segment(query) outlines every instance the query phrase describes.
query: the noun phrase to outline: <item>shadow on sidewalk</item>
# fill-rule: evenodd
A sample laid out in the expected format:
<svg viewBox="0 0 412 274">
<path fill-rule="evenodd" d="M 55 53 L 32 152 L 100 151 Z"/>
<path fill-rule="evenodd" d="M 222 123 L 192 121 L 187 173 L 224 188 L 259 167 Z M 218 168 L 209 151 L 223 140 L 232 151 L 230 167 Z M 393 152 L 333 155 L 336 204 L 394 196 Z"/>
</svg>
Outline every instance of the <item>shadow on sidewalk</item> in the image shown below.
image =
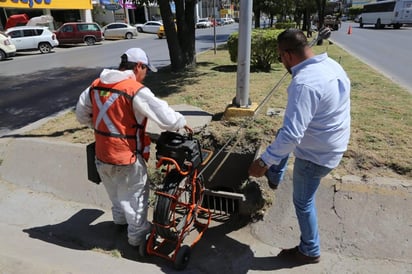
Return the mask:
<svg viewBox="0 0 412 274">
<path fill-rule="evenodd" d="M 88 250 L 97 249 L 109 253 L 118 250 L 122 257 L 133 260 L 138 259 L 138 250 L 129 245 L 127 241 L 127 232 L 125 228 L 120 228 L 114 225 L 113 221 L 106 221 L 95 224 L 91 224 L 105 212 L 97 209 L 82 209 L 67 220 L 58 224 L 35 227 L 23 230 L 23 232 L 28 233 L 31 238 L 35 238 L 40 240 L 71 249 L 82 250 Z"/>
<path fill-rule="evenodd" d="M 30 237 L 67 248 L 78 250 L 91 250 L 96 249 L 96 251 L 111 254 L 116 250 L 120 253 L 122 258 L 147 263 L 156 264 L 166 273 L 174 272 L 172 262 L 159 257 L 141 257 L 137 248 L 130 246 L 127 241 L 127 232 L 125 228 L 121 230 L 111 221 L 106 221 L 95 224 L 91 224 L 102 215 L 105 213 L 101 210 L 95 209 L 82 209 L 67 220 L 61 223 L 24 229 L 23 232 L 27 233 Z M 256 258 L 249 245 L 244 244 L 239 241 L 228 236 L 229 233 L 240 229 L 248 224 L 250 220 L 247 218 L 241 218 L 235 217 L 208 229 L 200 241 L 192 248 L 190 261 L 185 273 L 235 273 L 240 274 L 247 273 L 250 269 L 257 270 L 274 270 L 284 268 L 291 268 L 298 265 L 281 262 L 277 257 L 268 257 Z"/>
</svg>

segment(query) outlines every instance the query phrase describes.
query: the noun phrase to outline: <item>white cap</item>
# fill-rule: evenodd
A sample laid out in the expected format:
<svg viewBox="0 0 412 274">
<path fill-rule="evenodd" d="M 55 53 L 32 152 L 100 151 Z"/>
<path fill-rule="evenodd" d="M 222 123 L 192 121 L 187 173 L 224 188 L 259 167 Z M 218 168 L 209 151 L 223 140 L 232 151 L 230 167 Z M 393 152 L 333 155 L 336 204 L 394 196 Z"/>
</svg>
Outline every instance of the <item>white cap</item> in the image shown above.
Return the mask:
<svg viewBox="0 0 412 274">
<path fill-rule="evenodd" d="M 149 59 L 146 53 L 140 48 L 129 48 L 125 53 L 127 56 L 128 62 L 141 63 L 145 65 L 153 72 L 157 72 L 157 69 L 153 66 L 150 64 Z"/>
</svg>

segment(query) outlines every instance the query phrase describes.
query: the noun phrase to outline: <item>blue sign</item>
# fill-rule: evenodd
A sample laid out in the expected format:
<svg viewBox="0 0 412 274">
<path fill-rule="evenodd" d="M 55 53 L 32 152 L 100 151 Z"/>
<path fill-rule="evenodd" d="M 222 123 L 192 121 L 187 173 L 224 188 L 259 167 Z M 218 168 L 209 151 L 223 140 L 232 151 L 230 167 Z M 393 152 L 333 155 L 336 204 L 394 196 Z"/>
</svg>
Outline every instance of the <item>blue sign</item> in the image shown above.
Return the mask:
<svg viewBox="0 0 412 274">
<path fill-rule="evenodd" d="M 116 0 L 100 0 L 100 2 L 102 5 L 106 5 L 119 4 L 118 2 L 120 1 Z"/>
<path fill-rule="evenodd" d="M 108 10 L 116 10 L 121 9 L 121 6 L 118 4 L 108 4 L 104 5 L 105 9 Z"/>
</svg>

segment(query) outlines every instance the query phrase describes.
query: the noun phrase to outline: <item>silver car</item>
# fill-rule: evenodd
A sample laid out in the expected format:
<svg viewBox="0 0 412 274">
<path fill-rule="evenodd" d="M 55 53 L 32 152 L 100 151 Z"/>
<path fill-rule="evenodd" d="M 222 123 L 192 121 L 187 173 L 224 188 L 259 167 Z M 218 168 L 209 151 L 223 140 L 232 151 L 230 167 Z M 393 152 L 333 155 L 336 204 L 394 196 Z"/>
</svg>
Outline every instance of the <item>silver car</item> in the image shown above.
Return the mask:
<svg viewBox="0 0 412 274">
<path fill-rule="evenodd" d="M 147 21 L 146 23 L 142 24 L 137 24 L 135 25 L 136 29 L 140 32 L 148 33 L 152 33 L 157 34 L 159 30 L 160 26 L 164 25 L 163 24 L 162 22 L 158 21 Z"/>
<path fill-rule="evenodd" d="M 102 28 L 103 33 L 105 39 L 131 39 L 138 36 L 138 33 L 136 27 L 134 27 L 128 24 L 124 23 L 110 23 Z"/>
</svg>

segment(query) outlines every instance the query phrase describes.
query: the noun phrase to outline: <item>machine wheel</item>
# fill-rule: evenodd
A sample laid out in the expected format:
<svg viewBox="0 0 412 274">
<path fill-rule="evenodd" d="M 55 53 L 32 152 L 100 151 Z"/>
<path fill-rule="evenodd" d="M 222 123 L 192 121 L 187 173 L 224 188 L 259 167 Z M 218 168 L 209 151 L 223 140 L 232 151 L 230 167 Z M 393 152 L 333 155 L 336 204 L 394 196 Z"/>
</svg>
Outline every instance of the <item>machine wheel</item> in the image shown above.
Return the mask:
<svg viewBox="0 0 412 274">
<path fill-rule="evenodd" d="M 188 264 L 190 259 L 191 251 L 190 247 L 186 245 L 183 245 L 179 250 L 176 255 L 174 263 L 174 266 L 176 270 L 182 270 L 186 268 Z"/>
<path fill-rule="evenodd" d="M 175 216 L 176 208 L 177 203 L 176 203 L 175 199 L 170 198 L 170 196 L 177 196 L 178 187 L 180 183 L 185 178 L 177 170 L 173 169 L 168 174 L 163 181 L 163 186 L 161 191 L 167 195 L 167 196 L 161 194 L 156 196 L 156 202 L 154 211 L 153 216 L 153 222 L 160 225 L 156 225 L 156 233 L 160 236 L 167 239 L 174 240 L 177 238 L 179 232 L 177 228 L 179 226 L 179 222 L 184 220 L 174 220 Z"/>
</svg>

